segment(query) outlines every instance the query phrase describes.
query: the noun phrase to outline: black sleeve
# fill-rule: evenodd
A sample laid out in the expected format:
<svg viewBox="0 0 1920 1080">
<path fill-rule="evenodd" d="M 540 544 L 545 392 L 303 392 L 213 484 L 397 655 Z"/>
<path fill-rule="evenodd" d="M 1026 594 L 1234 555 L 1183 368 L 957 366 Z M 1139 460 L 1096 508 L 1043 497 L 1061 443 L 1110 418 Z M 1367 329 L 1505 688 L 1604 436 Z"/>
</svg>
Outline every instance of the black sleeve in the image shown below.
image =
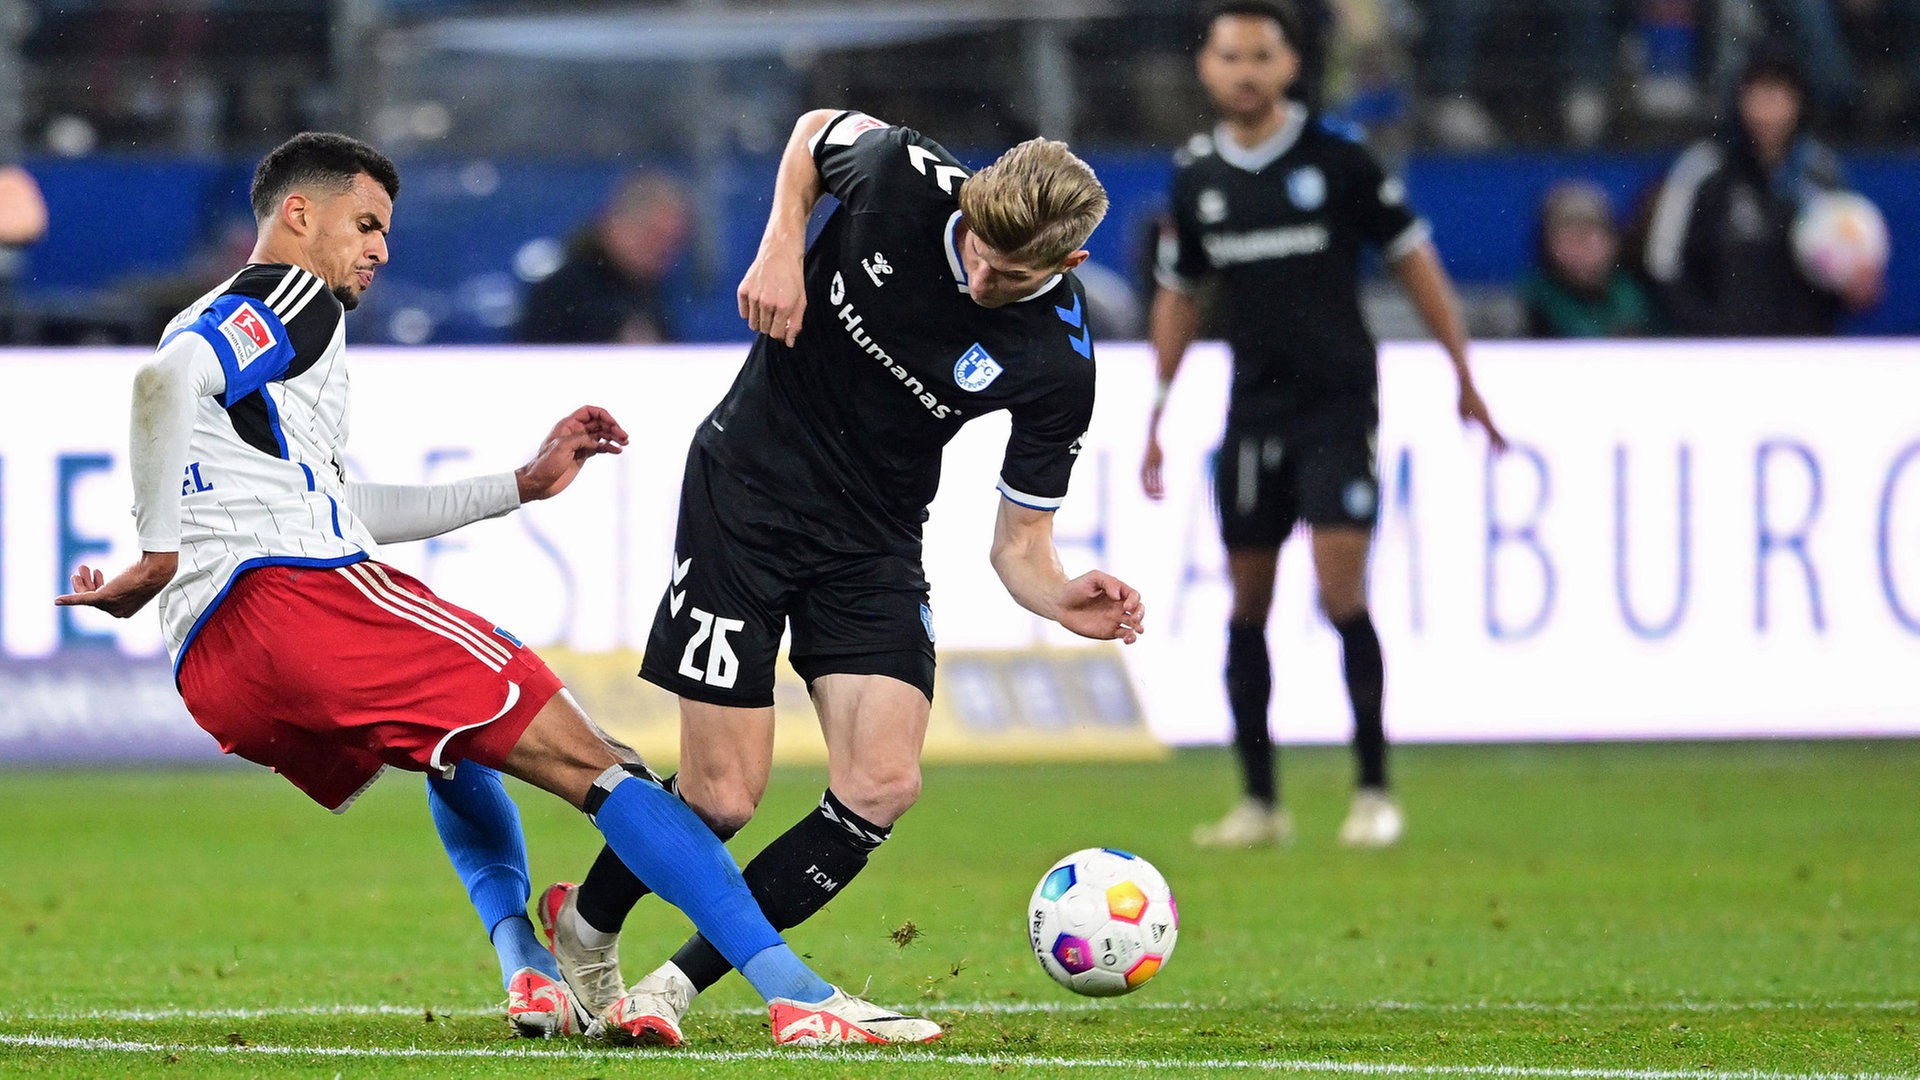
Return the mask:
<svg viewBox="0 0 1920 1080">
<path fill-rule="evenodd" d="M 1064 353 L 1053 360 L 1063 368 L 1060 380 L 1047 393 L 1011 409 L 1012 427 L 1004 456 L 999 489 L 1005 498 L 1032 509 L 1055 510 L 1064 502 L 1071 473 L 1080 452 L 1082 440 L 1090 424 L 1094 402 L 1095 369 L 1088 344 L 1088 357 Z"/>
<path fill-rule="evenodd" d="M 911 129 L 891 125 L 862 113 L 850 111 L 835 115 L 816 135 L 810 146 L 826 190 L 855 213 L 871 210 L 894 198 L 919 197 L 956 201 L 959 187 L 969 171 L 936 142 Z"/>
<path fill-rule="evenodd" d="M 1426 235 L 1425 224 L 1407 203 L 1405 186 L 1398 177 L 1390 176 L 1375 156 L 1361 144 L 1344 140 L 1345 148 L 1341 189 L 1343 218 L 1367 241 L 1382 250 L 1391 261 Z"/>
<path fill-rule="evenodd" d="M 1212 269 L 1200 240 L 1201 233 L 1196 213 L 1193 179 L 1188 169 L 1180 168 L 1176 172 L 1171 186 L 1169 220 L 1159 237 L 1156 264 L 1156 279 L 1160 285 L 1181 292 L 1191 292 Z"/>
</svg>

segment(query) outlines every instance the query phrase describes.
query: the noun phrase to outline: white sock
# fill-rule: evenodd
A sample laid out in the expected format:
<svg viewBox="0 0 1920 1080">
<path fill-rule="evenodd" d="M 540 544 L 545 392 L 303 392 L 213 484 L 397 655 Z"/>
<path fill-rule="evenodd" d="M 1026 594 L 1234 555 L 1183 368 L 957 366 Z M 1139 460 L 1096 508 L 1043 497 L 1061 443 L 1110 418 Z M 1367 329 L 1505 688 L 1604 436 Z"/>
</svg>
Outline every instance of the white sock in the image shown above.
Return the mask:
<svg viewBox="0 0 1920 1080">
<path fill-rule="evenodd" d="M 669 960 L 653 973 L 662 977 L 671 983 L 683 986 L 690 996 L 696 996 L 698 992 L 690 979 L 673 961 Z"/>
<path fill-rule="evenodd" d="M 618 939 L 618 932 L 610 933 L 603 932 L 592 926 L 580 916 L 577 906 L 570 910 L 562 910 L 561 917 L 570 919 L 570 928 L 573 935 L 585 947 L 591 949 L 604 949 L 616 943 Z"/>
</svg>

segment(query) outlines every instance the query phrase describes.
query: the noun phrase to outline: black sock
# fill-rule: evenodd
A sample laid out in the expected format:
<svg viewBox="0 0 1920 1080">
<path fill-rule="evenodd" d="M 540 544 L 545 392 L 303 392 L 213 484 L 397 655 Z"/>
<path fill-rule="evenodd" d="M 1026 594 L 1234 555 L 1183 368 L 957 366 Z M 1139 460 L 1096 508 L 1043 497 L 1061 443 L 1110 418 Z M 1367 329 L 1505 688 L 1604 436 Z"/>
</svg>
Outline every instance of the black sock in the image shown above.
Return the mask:
<svg viewBox="0 0 1920 1080">
<path fill-rule="evenodd" d="M 824 793 L 819 806 L 761 851 L 742 871 L 749 888 L 774 929 L 784 932 L 822 909 L 865 866 L 872 852 L 890 836 L 891 828 L 874 825 L 847 809 L 829 789 Z M 671 959 L 702 992 L 732 969 L 719 952 L 697 933 Z"/>
<path fill-rule="evenodd" d="M 1268 720 L 1272 678 L 1263 619 L 1259 622 L 1229 622 L 1225 676 L 1227 694 L 1234 722 L 1234 743 L 1240 760 L 1247 795 L 1269 806 L 1277 805 L 1277 785 L 1274 747 Z"/>
<path fill-rule="evenodd" d="M 602 933 L 616 933 L 621 930 L 625 918 L 639 901 L 652 891 L 630 871 L 610 847 L 603 847 L 576 892 L 577 911 L 586 923 Z M 666 778 L 662 785 L 678 796 L 677 776 Z M 724 842 L 732 838 L 733 833 L 718 837 Z"/>
<path fill-rule="evenodd" d="M 576 892 L 577 911 L 587 924 L 604 933 L 617 933 L 622 927 L 626 916 L 637 902 L 650 892 L 609 847 L 603 847 Z"/>
<path fill-rule="evenodd" d="M 1368 612 L 1364 611 L 1334 626 L 1342 641 L 1344 673 L 1354 716 L 1353 746 L 1358 766 L 1358 786 L 1383 789 L 1387 786 L 1386 759 L 1386 739 L 1383 724 L 1384 666 L 1378 637 Z"/>
</svg>

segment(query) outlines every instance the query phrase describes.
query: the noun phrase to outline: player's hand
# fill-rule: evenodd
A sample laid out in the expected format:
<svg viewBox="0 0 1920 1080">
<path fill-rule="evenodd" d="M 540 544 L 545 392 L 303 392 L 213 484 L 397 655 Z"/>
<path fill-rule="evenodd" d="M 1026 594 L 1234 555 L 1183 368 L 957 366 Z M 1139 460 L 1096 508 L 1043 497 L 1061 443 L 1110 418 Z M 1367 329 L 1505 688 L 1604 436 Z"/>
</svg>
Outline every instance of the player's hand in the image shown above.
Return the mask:
<svg viewBox="0 0 1920 1080">
<path fill-rule="evenodd" d="M 1508 446 L 1507 440 L 1494 424 L 1487 406 L 1472 383 L 1462 383 L 1458 403 L 1458 412 L 1463 423 L 1476 423 L 1487 433 L 1490 447 L 1496 454 L 1504 453 Z"/>
<path fill-rule="evenodd" d="M 543 441 L 531 461 L 514 472 L 520 500 L 524 503 L 553 497 L 569 486 L 586 460 L 600 454 L 619 454 L 628 441 L 628 434 L 608 412 L 596 406 L 582 406 L 556 424 Z"/>
<path fill-rule="evenodd" d="M 737 291 L 739 313 L 753 331 L 783 340 L 786 345 L 792 346 L 801 330 L 803 317 L 807 306 L 804 278 L 804 257 L 796 258 L 789 254 L 762 250 L 750 266 Z"/>
<path fill-rule="evenodd" d="M 1164 454 L 1156 433 L 1150 431 L 1147 437 L 1140 474 L 1143 492 L 1151 500 L 1158 501 L 1164 498 L 1165 492 L 1164 480 L 1162 471 Z"/>
<path fill-rule="evenodd" d="M 55 598 L 55 606 L 87 606 L 103 610 L 117 618 L 128 618 L 138 612 L 172 580 L 178 569 L 178 552 L 144 552 L 139 560 L 108 581 L 101 570 L 80 565 L 71 578 L 73 592 Z"/>
<path fill-rule="evenodd" d="M 1077 634 L 1097 640 L 1118 640 L 1131 645 L 1144 630 L 1144 603 L 1138 591 L 1106 573 L 1096 569 L 1064 583 L 1056 599 L 1059 624 Z"/>
</svg>

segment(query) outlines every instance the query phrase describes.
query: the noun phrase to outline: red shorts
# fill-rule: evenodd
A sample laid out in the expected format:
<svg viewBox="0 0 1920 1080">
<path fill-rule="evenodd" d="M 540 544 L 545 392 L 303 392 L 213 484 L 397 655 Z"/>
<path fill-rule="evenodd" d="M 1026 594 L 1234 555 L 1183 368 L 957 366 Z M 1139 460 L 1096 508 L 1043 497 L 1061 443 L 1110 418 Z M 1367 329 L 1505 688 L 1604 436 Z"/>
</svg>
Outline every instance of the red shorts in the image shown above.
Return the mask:
<svg viewBox="0 0 1920 1080">
<path fill-rule="evenodd" d="M 540 657 L 481 617 L 439 599 L 420 581 L 374 561 L 327 569 L 269 566 L 243 572 L 192 642 L 178 668 L 178 685 L 189 711 L 224 751 L 273 768 L 322 805 L 339 813 L 389 765 L 417 771 L 445 770 L 461 759 L 500 768 L 532 718 L 562 686 Z"/>
</svg>

